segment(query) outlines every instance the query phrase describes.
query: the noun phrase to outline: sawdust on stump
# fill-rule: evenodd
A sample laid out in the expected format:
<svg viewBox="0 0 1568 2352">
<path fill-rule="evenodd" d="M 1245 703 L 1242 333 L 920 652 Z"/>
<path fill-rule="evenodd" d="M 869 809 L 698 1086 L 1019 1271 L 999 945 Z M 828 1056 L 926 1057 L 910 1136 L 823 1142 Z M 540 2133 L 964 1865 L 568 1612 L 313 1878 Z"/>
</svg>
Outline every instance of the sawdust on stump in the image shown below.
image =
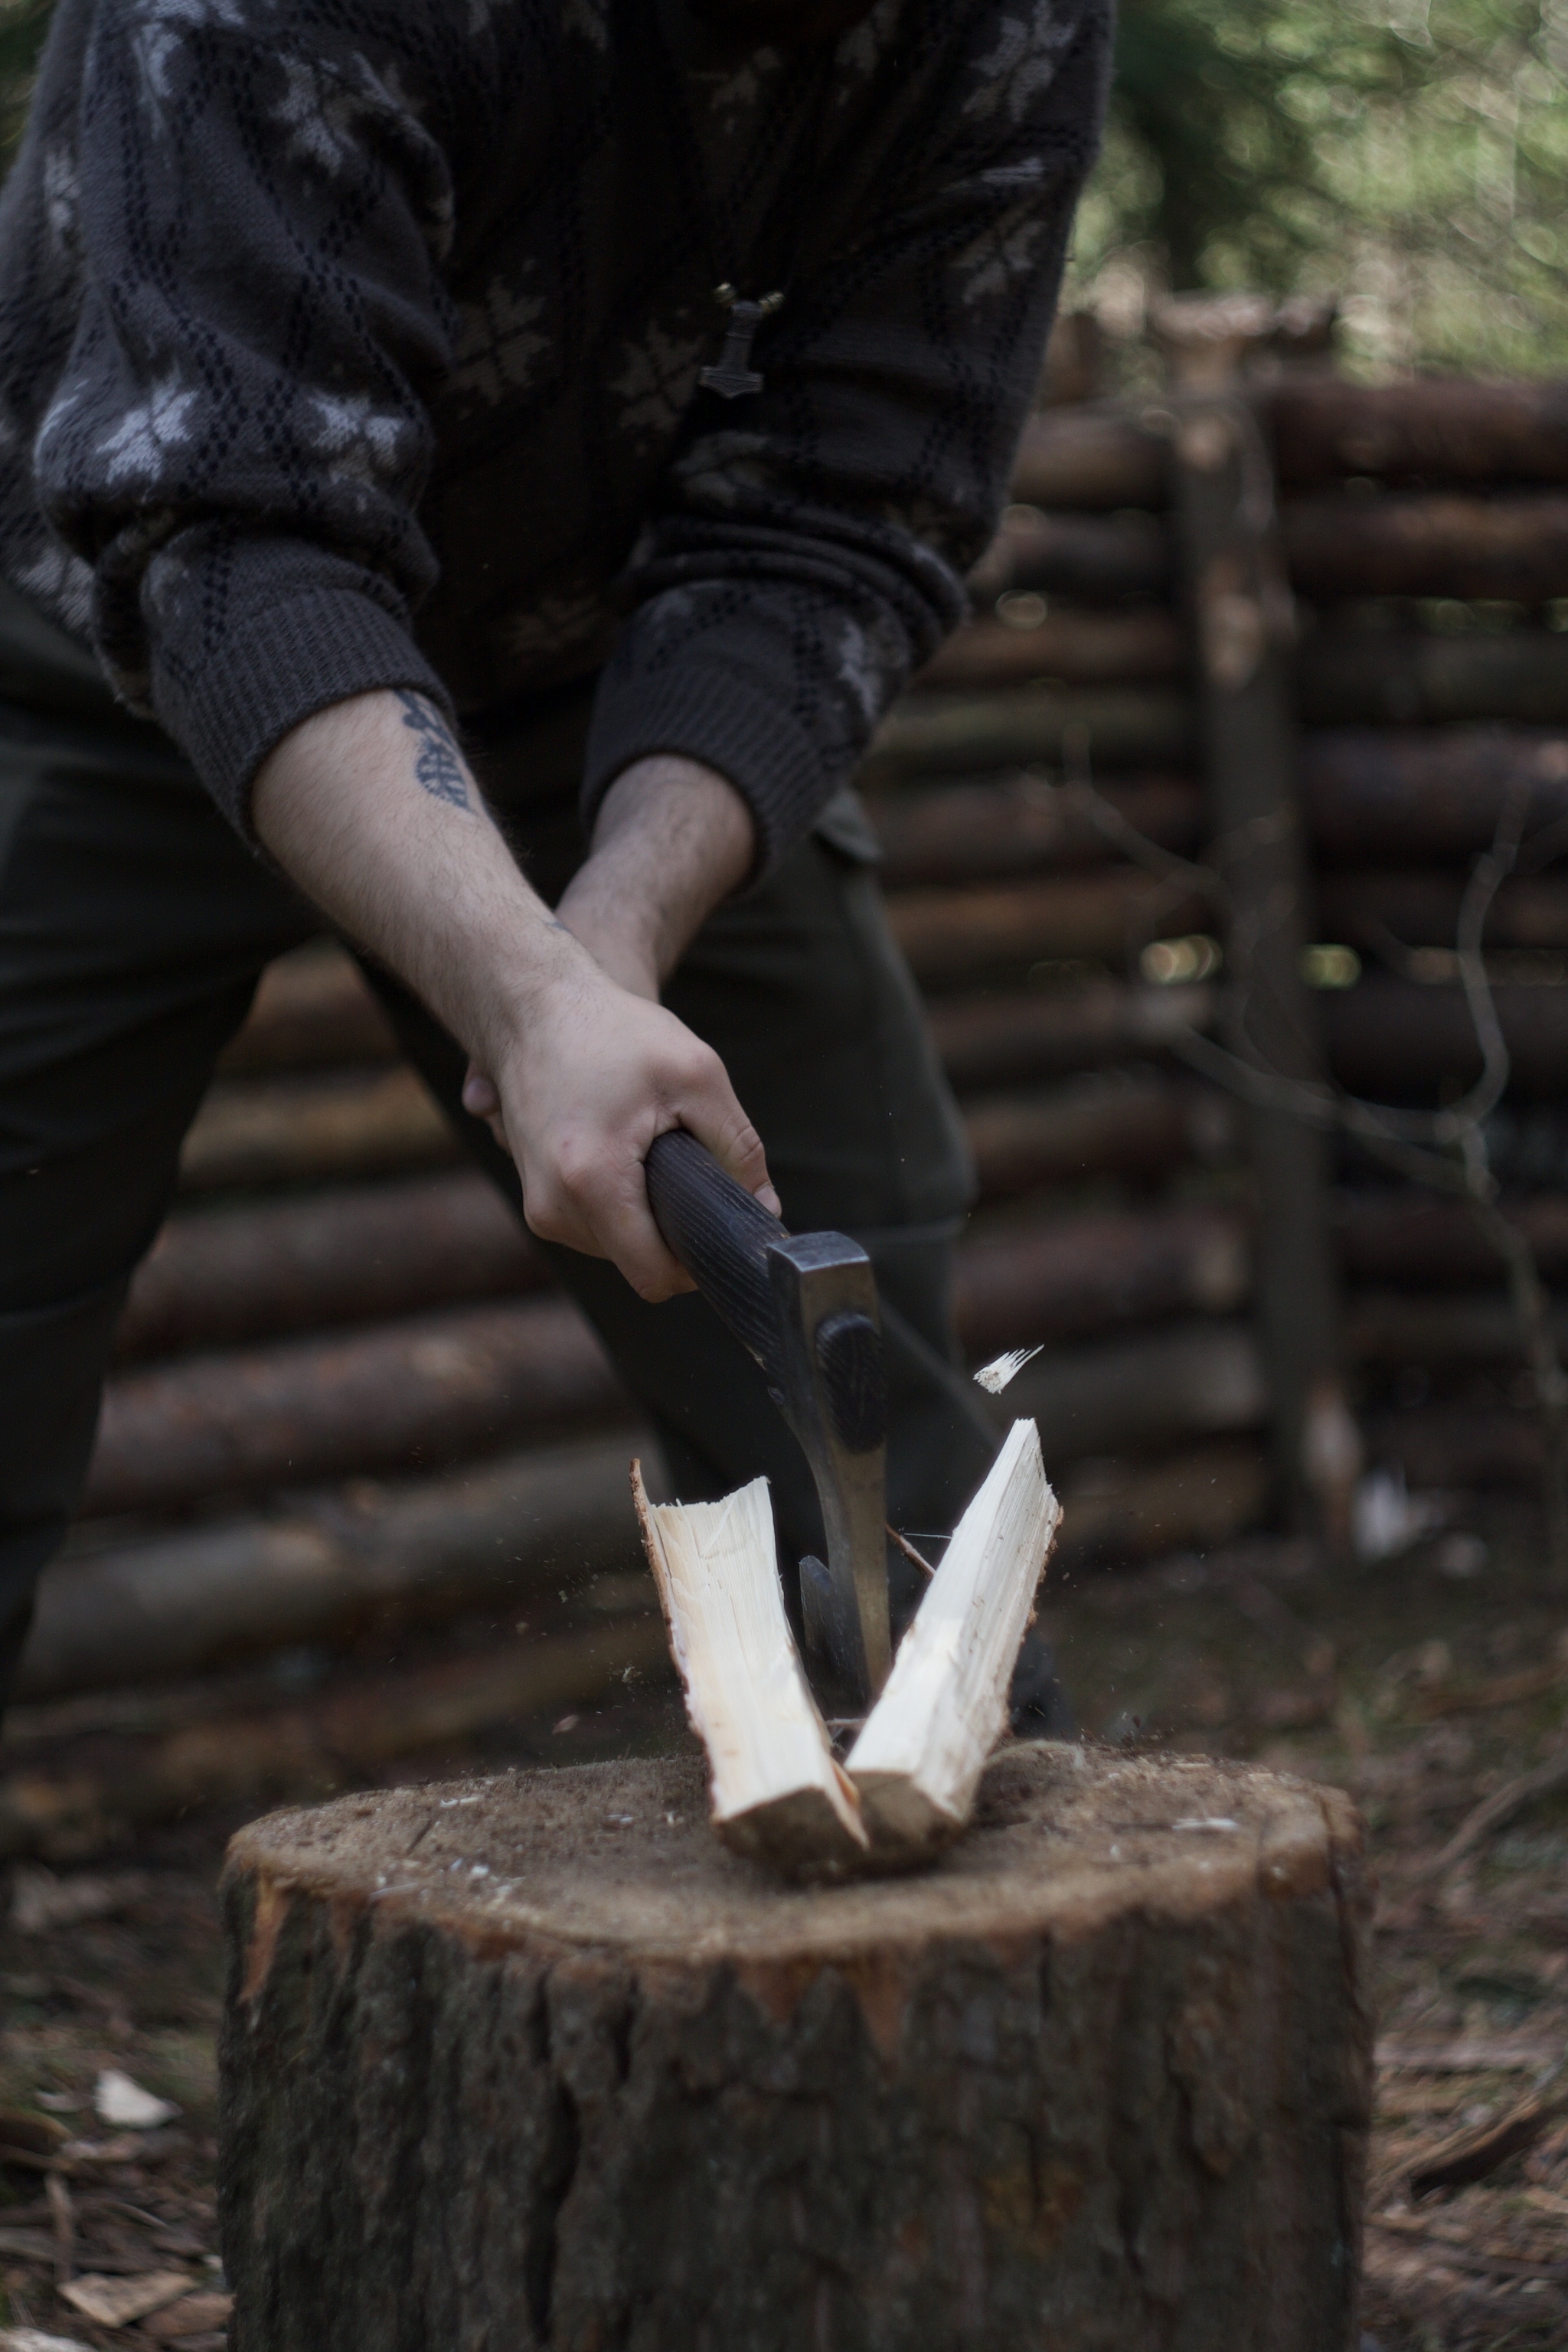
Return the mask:
<svg viewBox="0 0 1568 2352">
<path fill-rule="evenodd" d="M 810 1890 L 779 1885 L 714 1841 L 697 1760 L 633 1761 L 368 1796 L 258 1822 L 234 1841 L 224 1889 L 230 1975 L 222 2046 L 221 2215 L 237 2352 L 415 2352 L 485 2344 L 565 2352 L 936 2352 L 939 2347 L 1110 2352 L 1147 2341 L 1255 2352 L 1333 2352 L 1352 2343 L 1372 2059 L 1359 1822 L 1342 1796 L 1235 1765 L 1124 1759 L 1043 1745 L 1009 1748 L 988 1769 L 973 1831 L 923 1876 Z"/>
</svg>

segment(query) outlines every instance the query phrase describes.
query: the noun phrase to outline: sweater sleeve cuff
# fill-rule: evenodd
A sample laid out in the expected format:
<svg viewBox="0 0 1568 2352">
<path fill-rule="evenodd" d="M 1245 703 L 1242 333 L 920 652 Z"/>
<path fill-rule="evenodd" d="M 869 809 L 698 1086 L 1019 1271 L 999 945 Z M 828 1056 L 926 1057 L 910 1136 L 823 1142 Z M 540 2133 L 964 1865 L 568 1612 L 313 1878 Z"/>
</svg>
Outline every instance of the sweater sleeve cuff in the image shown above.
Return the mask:
<svg viewBox="0 0 1568 2352">
<path fill-rule="evenodd" d="M 152 702 L 158 719 L 183 747 L 204 783 L 245 840 L 256 845 L 248 805 L 257 770 L 284 736 L 316 711 L 365 691 L 402 688 L 423 693 L 451 719 L 451 699 L 444 684 L 414 644 L 406 627 L 371 597 L 348 587 L 303 588 L 245 615 L 244 625 L 227 630 L 222 650 L 196 667 L 154 657 Z"/>
<path fill-rule="evenodd" d="M 700 658 L 679 663 L 659 673 L 617 678 L 614 660 L 601 680 L 589 734 L 582 805 L 584 834 L 590 836 L 602 800 L 621 772 L 640 759 L 663 754 L 697 760 L 724 776 L 747 802 L 757 829 L 758 856 L 751 880 L 753 887 L 805 834 L 821 807 L 844 784 L 847 776 L 826 772 L 821 749 L 777 698 L 750 680 Z"/>
</svg>

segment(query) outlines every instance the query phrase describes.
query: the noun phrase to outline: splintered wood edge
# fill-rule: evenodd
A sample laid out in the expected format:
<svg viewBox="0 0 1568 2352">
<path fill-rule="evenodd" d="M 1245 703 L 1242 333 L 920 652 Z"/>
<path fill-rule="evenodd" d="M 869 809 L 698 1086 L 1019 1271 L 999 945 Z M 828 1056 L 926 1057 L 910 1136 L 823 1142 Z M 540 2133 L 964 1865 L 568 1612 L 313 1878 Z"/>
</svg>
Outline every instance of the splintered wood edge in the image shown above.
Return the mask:
<svg viewBox="0 0 1568 2352">
<path fill-rule="evenodd" d="M 851 1773 L 861 1800 L 862 1814 L 871 1837 L 875 1866 L 884 1871 L 913 1867 L 934 1859 L 963 1834 L 972 1816 L 978 1782 L 962 1813 L 953 1812 L 935 1802 L 908 1773 L 873 1770 L 854 1772 L 851 1756 Z M 1044 1548 L 1029 1594 L 1018 1642 L 1001 1685 L 1002 1705 L 999 1728 L 980 1770 L 1006 1743 L 1009 1737 L 1006 1696 L 1022 1642 L 1035 1618 L 1037 1597 L 1058 1540 L 1063 1519 L 1063 1505 L 1048 1477 L 1044 1478 L 1048 1517 Z M 919 1615 L 919 1610 L 903 1637 L 910 1640 Z"/>
<path fill-rule="evenodd" d="M 711 1827 L 730 1850 L 791 1877 L 840 1877 L 857 1874 L 872 1865 L 868 1837 L 856 1840 L 823 1790 L 805 1787 L 739 1812 L 721 1816 L 714 1806 L 710 1760 L 709 1791 Z M 702 1736 L 693 1710 L 685 1648 L 674 1607 L 668 1567 L 644 1481 L 640 1458 L 634 1456 L 630 1467 L 631 1488 L 641 1536 L 658 1591 L 673 1661 L 679 1675 L 688 1720 L 700 1739 Z M 823 1738 L 829 1766 L 858 1820 L 860 1811 L 858 1794 L 833 1754 L 823 1727 Z M 807 1685 L 807 1698 L 816 1713 L 816 1703 Z"/>
</svg>

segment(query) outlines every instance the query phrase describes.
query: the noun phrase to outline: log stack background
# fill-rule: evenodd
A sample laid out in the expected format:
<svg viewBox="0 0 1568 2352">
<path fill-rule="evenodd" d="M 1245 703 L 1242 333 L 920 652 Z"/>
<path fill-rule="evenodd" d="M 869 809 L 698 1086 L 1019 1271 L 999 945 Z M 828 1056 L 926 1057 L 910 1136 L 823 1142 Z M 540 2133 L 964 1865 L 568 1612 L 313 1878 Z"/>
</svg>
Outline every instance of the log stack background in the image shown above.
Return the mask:
<svg viewBox="0 0 1568 2352">
<path fill-rule="evenodd" d="M 1183 1066 L 1181 1035 L 1213 1024 L 1223 975 L 1204 898 L 1130 863 L 1055 785 L 1086 754 L 1107 799 L 1142 835 L 1201 860 L 1209 832 L 1189 644 L 1167 504 L 1173 414 L 1158 403 L 1042 409 L 1030 425 L 1004 529 L 975 576 L 975 614 L 887 722 L 862 780 L 885 848 L 888 898 L 968 1120 L 981 1189 L 958 1291 L 963 1340 L 977 1362 L 1005 1346 L 1047 1344 L 1004 1402 L 1038 1416 L 1047 1463 L 1068 1497 L 1068 1557 L 1109 1562 L 1225 1539 L 1268 1512 L 1268 1393 L 1249 1315 L 1257 1222 L 1238 1107 Z M 79 1528 L 48 1579 L 23 1685 L 30 1697 L 203 1670 L 243 1654 L 474 1611 L 505 1620 L 546 1588 L 581 1604 L 552 1687 L 587 1697 L 658 1646 L 636 1572 L 624 1478 L 636 1418 L 595 1339 L 446 1129 L 347 955 L 324 940 L 273 966 L 187 1141 L 178 1207 L 131 1290 Z M 1568 1075 L 1568 879 L 1547 860 L 1568 834 L 1568 388 L 1427 381 L 1369 390 L 1321 372 L 1284 373 L 1254 394 L 1277 463 L 1280 528 L 1299 615 L 1300 793 L 1311 860 L 1310 971 L 1317 1010 L 1329 1064 L 1347 1087 L 1385 1101 L 1447 1100 L 1480 1065 L 1451 955 L 1460 893 L 1517 774 L 1531 779 L 1531 870 L 1503 886 L 1487 937 L 1515 1075 L 1494 1133 L 1499 1167 L 1551 1276 L 1568 1268 L 1568 1126 L 1555 1105 Z M 1344 1290 L 1342 1339 L 1371 1453 L 1447 1486 L 1530 1477 L 1537 1444 L 1501 1282 L 1458 1207 L 1399 1185 L 1342 1153 L 1331 1208 Z"/>
</svg>

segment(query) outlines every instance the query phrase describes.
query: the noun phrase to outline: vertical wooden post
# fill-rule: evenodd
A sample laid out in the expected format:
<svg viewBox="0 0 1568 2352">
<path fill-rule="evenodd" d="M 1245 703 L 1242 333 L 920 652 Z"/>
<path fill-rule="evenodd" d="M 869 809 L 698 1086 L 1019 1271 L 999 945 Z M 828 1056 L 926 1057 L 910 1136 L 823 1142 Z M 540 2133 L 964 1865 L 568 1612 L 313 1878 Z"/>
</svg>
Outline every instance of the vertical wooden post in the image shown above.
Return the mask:
<svg viewBox="0 0 1568 2352">
<path fill-rule="evenodd" d="M 1223 872 L 1231 899 L 1226 947 L 1230 1048 L 1260 1070 L 1301 1082 L 1323 1076 L 1315 1004 L 1302 974 L 1302 953 L 1311 936 L 1310 876 L 1299 814 L 1291 601 L 1276 526 L 1273 457 L 1266 427 L 1235 370 L 1243 352 L 1269 331 L 1271 309 L 1258 297 L 1187 298 L 1164 305 L 1156 324 L 1173 364 L 1173 504 L 1184 595 L 1193 629 L 1206 782 L 1214 830 L 1211 856 Z M 1271 1397 L 1274 1453 L 1284 1515 L 1292 1528 L 1342 1551 L 1362 1453 L 1341 1374 L 1338 1280 L 1328 1216 L 1332 1138 L 1284 1108 L 1248 1111 L 1258 1218 L 1256 1308 Z"/>
</svg>

